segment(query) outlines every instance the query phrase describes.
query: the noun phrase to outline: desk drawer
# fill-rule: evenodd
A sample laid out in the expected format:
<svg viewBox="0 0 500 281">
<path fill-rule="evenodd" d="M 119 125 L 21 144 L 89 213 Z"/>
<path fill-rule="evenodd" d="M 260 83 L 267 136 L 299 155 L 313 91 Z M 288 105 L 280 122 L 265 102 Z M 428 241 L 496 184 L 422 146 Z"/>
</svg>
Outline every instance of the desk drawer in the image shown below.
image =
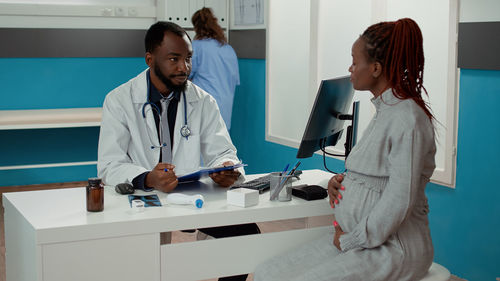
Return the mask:
<svg viewBox="0 0 500 281">
<path fill-rule="evenodd" d="M 128 236 L 105 239 L 98 239 L 64 243 L 42 245 L 43 269 L 43 281 L 79 281 L 98 280 L 107 281 L 114 280 L 119 281 L 156 280 L 160 281 L 159 236 L 156 234 L 149 234 L 145 235 Z"/>
<path fill-rule="evenodd" d="M 320 227 L 244 236 L 163 245 L 161 247 L 161 281 L 182 281 L 208 279 L 223 276 L 228 276 L 253 272 L 257 265 L 273 256 L 284 252 L 302 243 L 320 236 L 327 232 L 331 227 Z"/>
</svg>

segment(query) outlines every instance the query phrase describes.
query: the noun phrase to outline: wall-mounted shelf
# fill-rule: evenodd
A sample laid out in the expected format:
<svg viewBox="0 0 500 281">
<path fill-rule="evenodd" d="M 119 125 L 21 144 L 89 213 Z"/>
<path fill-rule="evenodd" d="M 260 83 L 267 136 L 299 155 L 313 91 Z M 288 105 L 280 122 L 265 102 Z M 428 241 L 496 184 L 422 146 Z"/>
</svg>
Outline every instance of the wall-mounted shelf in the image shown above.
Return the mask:
<svg viewBox="0 0 500 281">
<path fill-rule="evenodd" d="M 90 127 L 96 127 L 100 126 L 102 117 L 102 108 L 79 108 L 57 109 L 27 110 L 0 110 L 0 130 L 36 129 L 59 128 Z M 83 161 L 81 162 L 51 163 L 47 164 L 32 164 L 24 165 L 0 166 L 0 170 L 12 170 L 57 167 L 95 165 L 98 161 Z"/>
<path fill-rule="evenodd" d="M 57 109 L 27 110 L 0 110 L 0 130 L 33 129 L 56 128 L 89 127 L 100 126 L 102 115 L 102 108 L 79 108 Z"/>
<path fill-rule="evenodd" d="M 0 171 L 5 170 L 15 170 L 28 169 L 43 168 L 64 167 L 75 166 L 79 166 L 96 165 L 98 161 L 82 161 L 80 162 L 67 162 L 61 163 L 39 164 L 20 165 L 4 166 L 0 166 Z"/>
</svg>

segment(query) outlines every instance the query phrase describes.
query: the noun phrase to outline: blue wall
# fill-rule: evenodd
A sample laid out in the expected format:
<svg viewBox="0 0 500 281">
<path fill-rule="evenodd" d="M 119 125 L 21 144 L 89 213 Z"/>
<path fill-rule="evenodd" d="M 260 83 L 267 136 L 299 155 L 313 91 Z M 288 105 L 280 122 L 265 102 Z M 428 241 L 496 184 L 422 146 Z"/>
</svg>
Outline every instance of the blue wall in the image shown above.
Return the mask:
<svg viewBox="0 0 500 281">
<path fill-rule="evenodd" d="M 0 63 L 0 92 L 2 99 L 0 110 L 29 109 L 38 109 L 98 107 L 102 105 L 104 97 L 109 91 L 132 78 L 147 67 L 143 58 L 1 58 Z"/>
<path fill-rule="evenodd" d="M 435 259 L 445 266 L 452 272 L 469 280 L 493 280 L 500 275 L 500 190 L 498 180 L 500 169 L 497 162 L 500 157 L 499 141 L 500 137 L 500 122 L 498 107 L 500 103 L 500 71 L 494 71 L 461 69 L 460 83 L 456 188 L 454 190 L 431 184 L 427 190 L 431 208 L 430 217 L 432 235 L 436 250 Z"/>
<path fill-rule="evenodd" d="M 111 90 L 139 73 L 146 68 L 144 58 L 1 58 L 0 63 L 0 93 L 1 99 L 0 110 L 96 107 L 102 106 L 105 95 Z M 99 132 L 99 127 L 80 128 L 17 130 L 0 130 L 0 166 L 40 164 L 97 160 L 97 143 Z M 0 170 L 0 186 L 20 185 L 75 181 L 83 181 L 97 174 L 95 165 L 82 166 L 15 170 Z"/>
<path fill-rule="evenodd" d="M 456 190 L 429 183 L 427 191 L 431 207 L 430 222 L 435 248 L 435 261 L 445 266 L 454 274 L 469 280 L 493 280 L 500 275 L 498 260 L 500 256 L 500 189 L 495 177 L 500 171 L 496 163 L 500 156 L 500 149 L 497 144 L 500 137 L 500 128 L 497 108 L 500 103 L 500 71 L 463 70 L 460 75 L 460 99 Z M 131 78 L 145 68 L 143 58 L 88 59 L 0 59 L 0 109 L 16 109 L 86 107 L 101 106 L 105 93 Z M 248 166 L 247 173 L 259 173 L 282 169 L 285 163 L 295 162 L 296 149 L 291 148 L 265 141 L 265 60 L 239 59 L 241 84 L 237 89 L 235 100 L 231 134 L 240 156 Z M 98 128 L 67 128 L 69 129 L 0 131 L 0 165 L 7 165 L 67 161 L 89 161 L 97 159 Z M 84 180 L 96 174 L 95 165 L 90 166 L 0 171 L 0 186 Z M 302 169 L 323 168 L 322 158 L 317 155 L 302 162 Z M 344 167 L 341 161 L 327 159 L 329 168 L 339 171 Z"/>
<path fill-rule="evenodd" d="M 500 275 L 499 261 L 500 257 L 500 189 L 497 177 L 500 173 L 498 162 L 500 155 L 499 141 L 500 137 L 500 120 L 498 113 L 498 107 L 500 103 L 500 71 L 487 71 L 462 69 L 460 81 L 458 149 L 456 189 L 452 189 L 430 183 L 427 190 L 431 211 L 429 215 L 430 223 L 435 249 L 435 261 L 446 267 L 454 274 L 468 280 L 493 280 Z M 232 138 L 239 151 L 239 156 L 249 165 L 247 169 L 249 173 L 264 172 L 282 169 L 284 163 L 294 161 L 297 150 L 265 141 L 265 60 L 240 60 L 241 85 L 237 90 L 234 107 L 239 110 L 233 114 Z M 323 168 L 322 158 L 316 155 L 304 162 L 301 168 L 306 169 Z M 329 159 L 328 164 L 332 169 L 341 170 L 344 163 Z"/>
</svg>

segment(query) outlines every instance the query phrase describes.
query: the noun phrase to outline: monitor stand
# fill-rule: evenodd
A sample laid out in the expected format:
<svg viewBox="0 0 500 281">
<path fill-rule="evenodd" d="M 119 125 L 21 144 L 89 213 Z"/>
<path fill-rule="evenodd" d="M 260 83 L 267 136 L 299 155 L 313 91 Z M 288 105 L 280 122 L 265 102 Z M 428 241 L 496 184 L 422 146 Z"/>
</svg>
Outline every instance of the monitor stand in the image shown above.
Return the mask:
<svg viewBox="0 0 500 281">
<path fill-rule="evenodd" d="M 359 109 L 360 103 L 360 101 L 353 102 L 352 110 L 352 114 L 343 114 L 333 113 L 338 119 L 343 120 L 350 120 L 351 124 L 347 126 L 346 141 L 344 144 L 345 150 L 345 155 L 333 154 L 326 152 L 326 147 L 322 146 L 324 165 L 325 169 L 330 172 L 335 173 L 329 169 L 326 165 L 326 154 L 333 156 L 337 156 L 344 157 L 345 160 L 350 153 L 352 149 L 356 143 L 357 139 L 357 134 L 359 114 Z"/>
</svg>

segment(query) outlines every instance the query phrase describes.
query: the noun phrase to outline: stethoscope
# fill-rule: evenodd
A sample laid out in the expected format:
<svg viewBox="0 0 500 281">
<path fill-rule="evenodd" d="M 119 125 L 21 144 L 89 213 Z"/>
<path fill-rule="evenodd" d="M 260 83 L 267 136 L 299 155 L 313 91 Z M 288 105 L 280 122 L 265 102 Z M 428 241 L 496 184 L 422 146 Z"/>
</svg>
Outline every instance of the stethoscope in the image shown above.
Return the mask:
<svg viewBox="0 0 500 281">
<path fill-rule="evenodd" d="M 151 94 L 149 69 L 146 74 L 147 86 L 147 98 L 146 102 L 142 105 L 142 115 L 144 120 L 146 121 L 145 109 L 148 104 L 153 110 L 153 115 L 155 112 L 158 116 L 159 124 L 159 130 L 160 144 L 158 147 L 153 140 L 150 135 L 149 130 L 146 130 L 149 138 L 151 142 L 151 149 L 166 147 L 167 145 L 162 139 L 162 132 L 163 128 L 161 118 L 160 110 L 156 104 L 150 101 Z M 191 131 L 187 123 L 187 104 L 186 100 L 185 91 L 183 91 L 184 115 L 184 125 L 181 127 L 180 132 L 181 136 L 186 138 L 188 141 L 188 137 L 191 135 Z M 171 100 L 173 96 L 168 99 Z"/>
</svg>

